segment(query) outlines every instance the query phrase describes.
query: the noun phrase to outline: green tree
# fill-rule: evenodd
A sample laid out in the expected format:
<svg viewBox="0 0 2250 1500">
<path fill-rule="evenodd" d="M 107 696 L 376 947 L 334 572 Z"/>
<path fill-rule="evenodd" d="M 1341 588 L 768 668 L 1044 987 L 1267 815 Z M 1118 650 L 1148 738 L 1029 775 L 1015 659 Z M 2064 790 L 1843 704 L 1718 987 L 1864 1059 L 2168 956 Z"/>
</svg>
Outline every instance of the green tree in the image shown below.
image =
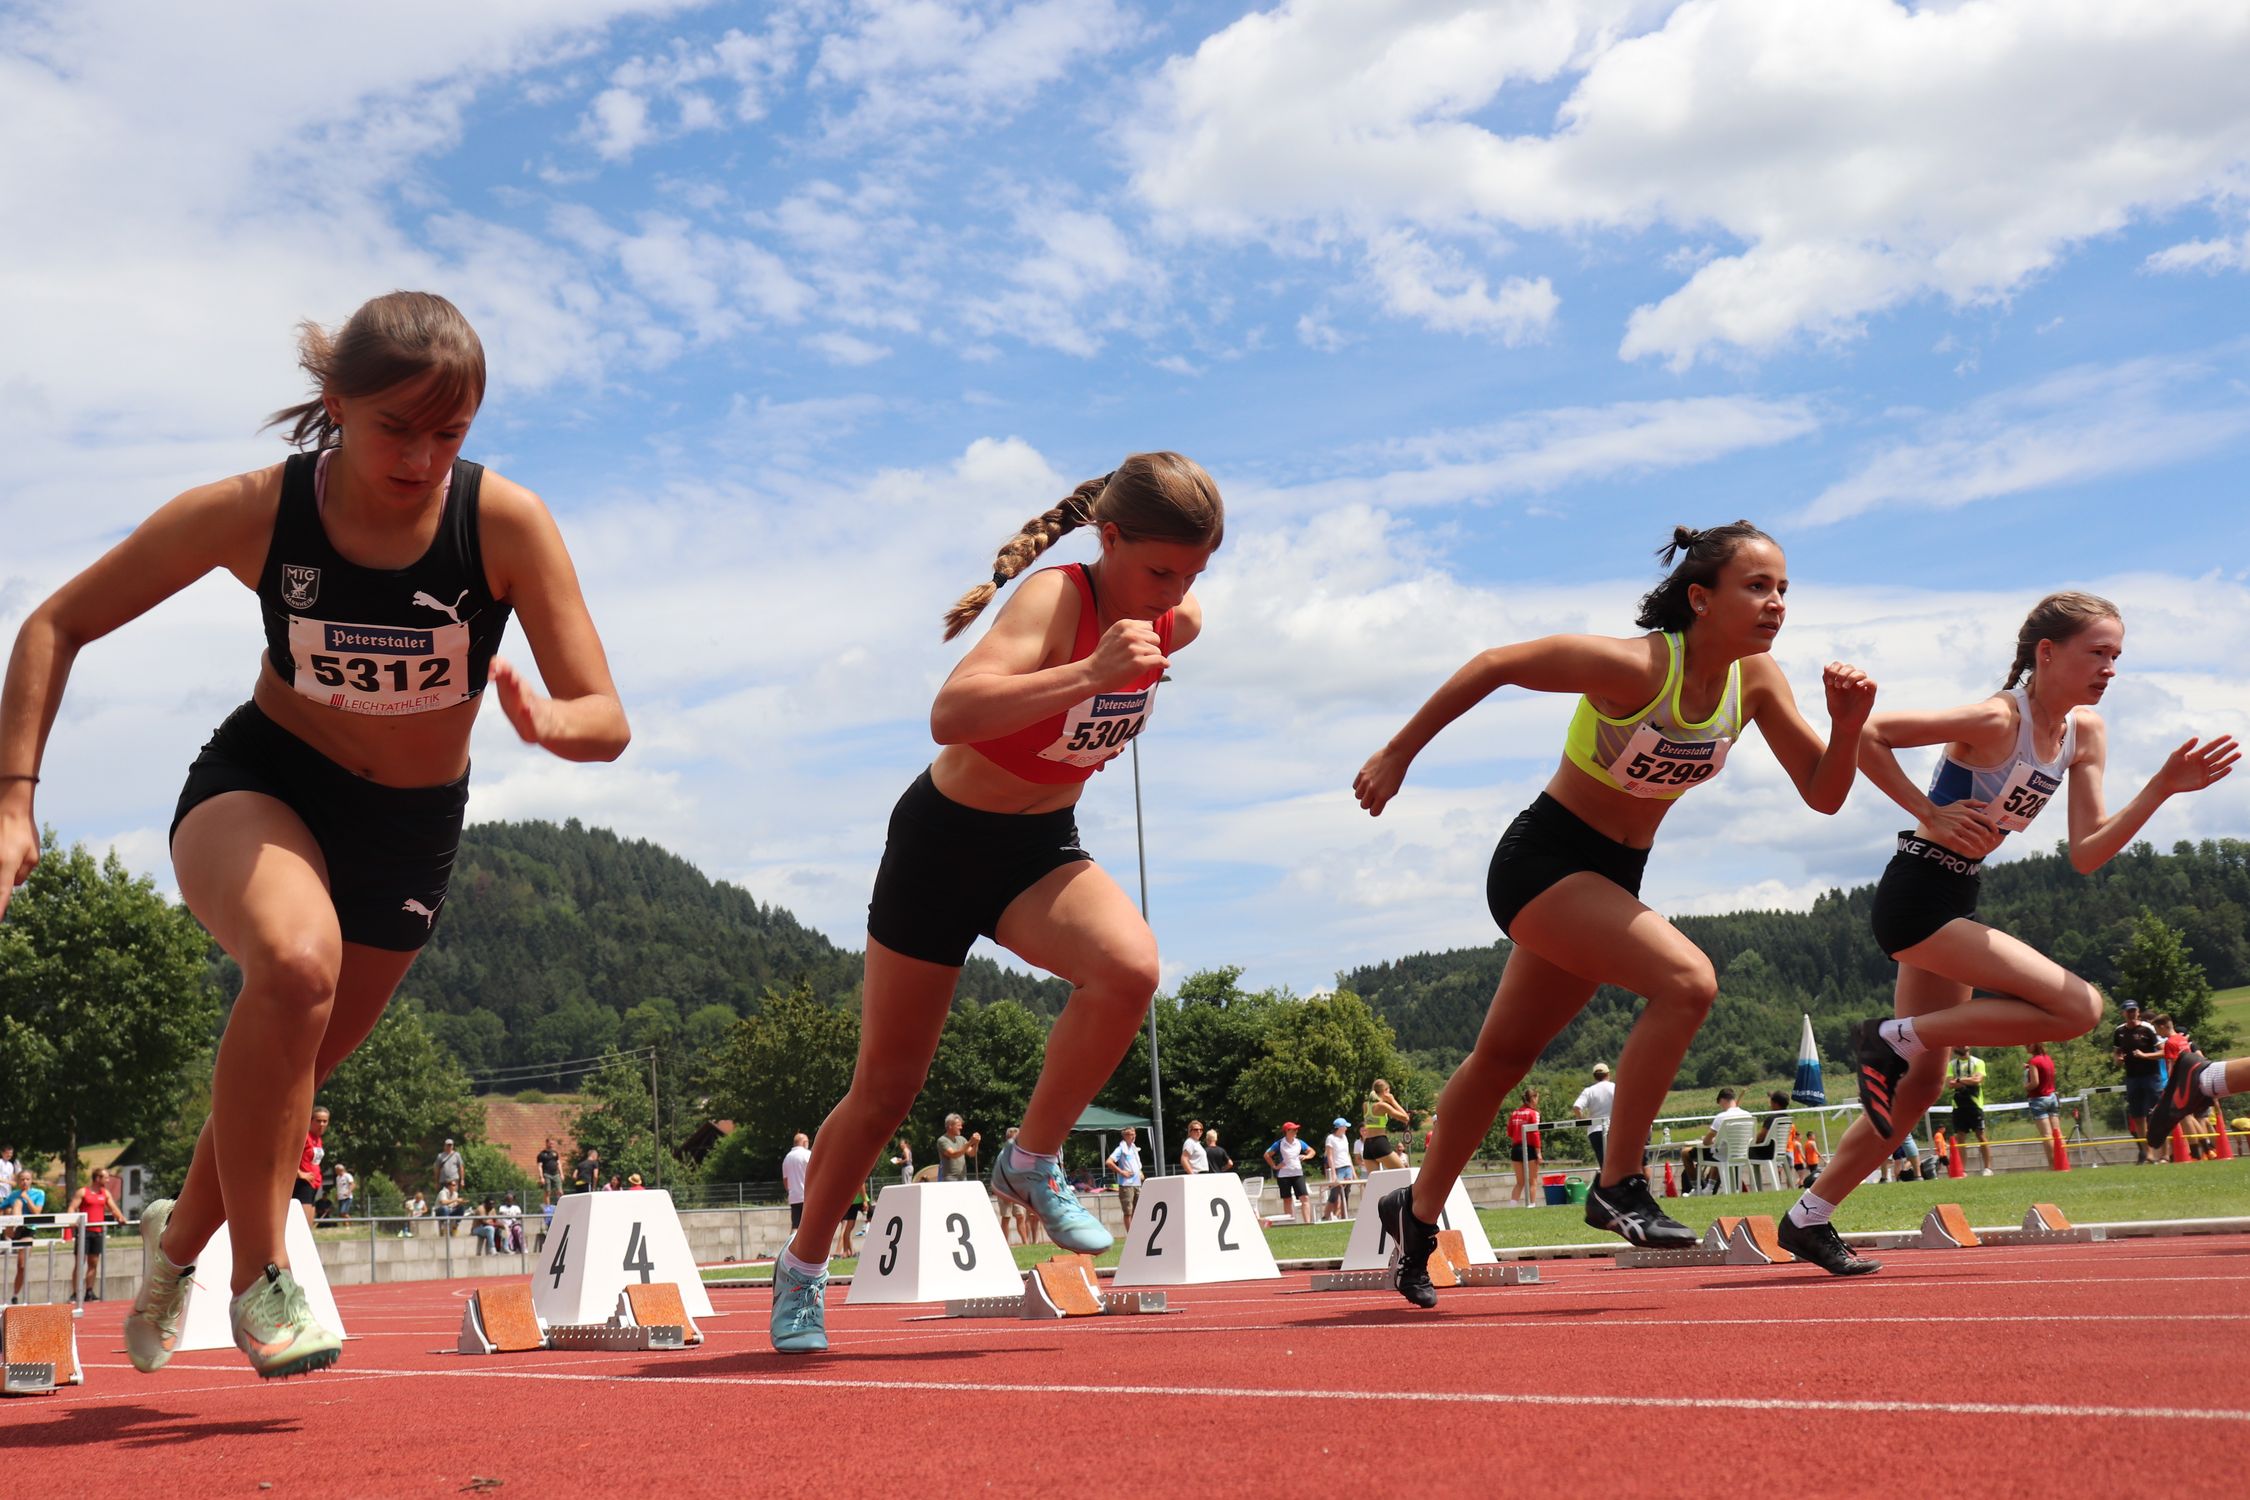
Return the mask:
<svg viewBox="0 0 2250 1500">
<path fill-rule="evenodd" d="M 484 1138 L 484 1112 L 459 1064 L 432 1037 L 420 1007 L 410 999 L 395 1000 L 364 1043 L 340 1064 L 316 1097 L 332 1111 L 327 1148 L 361 1167 L 361 1175 L 380 1170 L 398 1184 L 433 1183 L 430 1166 L 441 1143 L 450 1136 L 462 1147 Z"/>
<path fill-rule="evenodd" d="M 859 1018 L 852 1011 L 818 1001 L 808 983 L 787 990 L 768 992 L 757 1014 L 733 1028 L 709 1069 L 712 1112 L 737 1122 L 724 1160 L 733 1163 L 770 1163 L 752 1181 L 778 1175 L 778 1164 L 797 1130 L 810 1134 L 849 1088 L 860 1036 Z"/>
<path fill-rule="evenodd" d="M 941 1134 L 944 1115 L 957 1112 L 964 1117 L 964 1130 L 980 1132 L 986 1139 L 974 1165 L 986 1169 L 1006 1127 L 1020 1123 L 1043 1063 L 1047 1028 L 1041 1018 L 1013 999 L 984 1004 L 964 999 L 948 1015 L 927 1080 L 911 1116 L 913 1139 L 933 1141 Z"/>
<path fill-rule="evenodd" d="M 2182 933 L 2144 906 L 2132 922 L 2124 943 L 2115 951 L 2115 1000 L 2138 999 L 2146 1016 L 2168 1013 L 2180 1030 L 2195 1038 L 2206 1051 L 2232 1040 L 2216 1022 L 2211 1002 L 2212 990 L 2201 965 L 2188 954 Z"/>
<path fill-rule="evenodd" d="M 1275 1007 L 1263 1044 L 1264 1053 L 1241 1074 L 1232 1093 L 1236 1111 L 1253 1133 L 1243 1139 L 1255 1155 L 1286 1120 L 1297 1120 L 1309 1140 L 1325 1135 L 1330 1120 L 1341 1115 L 1356 1120 L 1359 1100 L 1373 1078 L 1397 1075 L 1399 1062 L 1391 1029 L 1357 995 L 1341 989 L 1326 996 Z"/>
<path fill-rule="evenodd" d="M 0 1137 L 62 1157 L 66 1197 L 78 1187 L 77 1149 L 82 1141 L 129 1138 L 159 1132 L 190 1084 L 187 1067 L 208 1048 L 221 1005 L 209 968 L 210 939 L 186 909 L 163 900 L 148 879 L 132 876 L 114 853 L 98 861 L 80 844 L 63 851 L 50 828 L 43 832 L 41 862 L 11 900 L 0 936 Z"/>
<path fill-rule="evenodd" d="M 570 1118 L 569 1127 L 581 1153 L 589 1147 L 599 1150 L 604 1170 L 625 1177 L 637 1172 L 650 1188 L 680 1186 L 695 1179 L 697 1168 L 677 1157 L 658 1131 L 650 1091 L 649 1063 L 646 1057 L 625 1057 L 612 1061 L 586 1079 L 581 1091 L 582 1108 Z"/>
<path fill-rule="evenodd" d="M 464 1196 L 478 1203 L 490 1196 L 498 1205 L 509 1192 L 516 1193 L 518 1203 L 536 1207 L 543 1195 L 538 1181 L 517 1164 L 502 1147 L 489 1142 L 477 1141 L 461 1147 L 464 1169 Z"/>
</svg>

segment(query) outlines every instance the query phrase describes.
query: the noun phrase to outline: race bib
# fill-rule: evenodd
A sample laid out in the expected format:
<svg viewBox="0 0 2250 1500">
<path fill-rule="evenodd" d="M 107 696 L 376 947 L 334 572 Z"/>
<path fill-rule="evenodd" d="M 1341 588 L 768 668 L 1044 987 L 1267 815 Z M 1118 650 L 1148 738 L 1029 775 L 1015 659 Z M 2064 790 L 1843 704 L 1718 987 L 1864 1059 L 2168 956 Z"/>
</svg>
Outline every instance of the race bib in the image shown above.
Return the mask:
<svg viewBox="0 0 2250 1500">
<path fill-rule="evenodd" d="M 468 667 L 470 634 L 467 624 L 449 623 L 431 628 L 350 625 L 293 615 L 289 622 L 289 645 L 295 667 L 294 688 L 305 697 L 348 712 L 373 715 L 414 714 L 452 706 L 471 697 Z"/>
<path fill-rule="evenodd" d="M 2009 832 L 2022 831 L 2038 816 L 2061 785 L 2060 779 L 2020 759 L 1991 799 L 1987 816 L 2001 829 Z"/>
<path fill-rule="evenodd" d="M 1038 753 L 1041 759 L 1081 768 L 1100 766 L 1120 753 L 1131 740 L 1142 732 L 1152 709 L 1155 686 L 1126 692 L 1097 693 L 1066 711 L 1058 739 Z"/>
<path fill-rule="evenodd" d="M 1667 739 L 1653 725 L 1644 724 L 1606 768 L 1621 790 L 1639 797 L 1668 797 L 1711 778 L 1723 767 L 1731 741 L 1724 739 L 1685 741 Z"/>
</svg>

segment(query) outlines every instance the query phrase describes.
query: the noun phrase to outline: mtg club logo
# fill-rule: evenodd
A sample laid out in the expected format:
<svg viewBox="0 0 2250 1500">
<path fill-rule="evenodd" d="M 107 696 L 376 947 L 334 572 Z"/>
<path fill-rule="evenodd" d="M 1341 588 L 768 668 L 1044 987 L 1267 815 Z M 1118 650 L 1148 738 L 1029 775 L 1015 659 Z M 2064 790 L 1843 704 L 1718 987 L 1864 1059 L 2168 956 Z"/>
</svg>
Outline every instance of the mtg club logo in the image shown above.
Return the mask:
<svg viewBox="0 0 2250 1500">
<path fill-rule="evenodd" d="M 310 607 L 318 598 L 321 570 L 317 567 L 284 564 L 283 600 L 288 608 L 301 610 Z"/>
</svg>

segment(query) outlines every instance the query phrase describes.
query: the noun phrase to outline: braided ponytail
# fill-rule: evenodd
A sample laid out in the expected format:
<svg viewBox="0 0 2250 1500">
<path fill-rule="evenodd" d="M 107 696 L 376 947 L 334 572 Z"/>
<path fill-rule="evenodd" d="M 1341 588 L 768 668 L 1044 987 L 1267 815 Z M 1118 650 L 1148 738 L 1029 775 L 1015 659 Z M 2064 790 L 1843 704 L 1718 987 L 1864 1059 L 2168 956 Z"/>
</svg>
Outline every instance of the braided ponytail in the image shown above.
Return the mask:
<svg viewBox="0 0 2250 1500">
<path fill-rule="evenodd" d="M 1215 484 L 1200 466 L 1175 452 L 1133 454 L 1110 474 L 1080 484 L 1064 501 L 1026 522 L 998 551 L 991 580 L 969 590 L 944 614 L 944 639 L 952 640 L 976 618 L 1009 580 L 1022 575 L 1059 537 L 1089 524 L 1114 524 L 1126 539 L 1182 542 L 1217 548 L 1223 534 L 1223 507 Z"/>
<path fill-rule="evenodd" d="M 2011 689 L 2035 667 L 2038 647 L 2042 641 L 2067 641 L 2097 619 L 2122 619 L 2118 606 L 2101 597 L 2079 591 L 2063 591 L 2047 595 L 2029 612 L 2018 633 L 2014 658 L 2003 689 Z"/>
</svg>

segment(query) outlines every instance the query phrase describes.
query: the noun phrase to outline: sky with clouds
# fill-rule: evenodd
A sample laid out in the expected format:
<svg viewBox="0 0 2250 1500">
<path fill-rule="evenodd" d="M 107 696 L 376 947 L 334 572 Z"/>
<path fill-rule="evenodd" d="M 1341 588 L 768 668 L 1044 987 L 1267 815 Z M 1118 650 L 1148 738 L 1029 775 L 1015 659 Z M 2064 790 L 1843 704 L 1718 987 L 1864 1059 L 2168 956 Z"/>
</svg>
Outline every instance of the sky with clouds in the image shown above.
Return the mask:
<svg viewBox="0 0 2250 1500">
<path fill-rule="evenodd" d="M 1141 745 L 1152 912 L 1170 972 L 1234 962 L 1256 983 L 1319 988 L 1356 963 L 1492 939 L 1482 874 L 1498 832 L 1552 770 L 1570 703 L 1503 692 L 1439 739 L 1378 823 L 1352 806 L 1350 776 L 1444 675 L 1481 646 L 1565 629 L 1625 633 L 1670 526 L 1754 518 L 1788 549 L 1793 612 L 1775 651 L 1816 721 L 1820 663 L 1856 661 L 1893 705 L 1959 702 L 1997 686 L 2022 612 L 2053 587 L 2094 587 L 2124 607 L 2128 650 L 2108 704 L 2115 803 L 2188 734 L 2249 733 L 2250 569 L 2243 475 L 2250 425 L 2250 15 L 2238 0 L 1767 4 L 1760 0 L 1298 0 L 1262 8 L 1116 0 L 779 0 L 755 7 L 593 0 L 164 8 L 79 0 L 0 5 L 0 443 L 0 631 L 173 492 L 280 456 L 258 420 L 300 396 L 291 332 L 399 285 L 445 292 L 479 325 L 494 377 L 468 451 L 543 495 L 571 543 L 637 732 L 621 763 L 573 767 L 519 747 L 495 713 L 478 728 L 472 818 L 576 817 L 660 842 L 855 946 L 890 804 L 929 755 L 927 701 L 959 652 L 937 619 L 1021 520 L 1136 449 L 1178 448 L 1214 473 L 1230 505 L 1229 537 L 1200 588 L 1209 615 Z M 254 602 L 228 578 L 210 578 L 82 655 L 47 757 L 40 816 L 171 885 L 162 836 L 186 761 L 251 682 L 260 640 Z M 1667 823 L 1645 893 L 1674 913 L 1791 905 L 1877 876 L 1900 815 L 1864 786 L 1834 819 L 1805 811 L 1764 752 L 1750 746 Z M 1120 761 L 1080 805 L 1088 845 L 1132 888 L 1133 784 Z M 2250 777 L 2163 810 L 2155 841 L 2250 834 Z"/>
</svg>

